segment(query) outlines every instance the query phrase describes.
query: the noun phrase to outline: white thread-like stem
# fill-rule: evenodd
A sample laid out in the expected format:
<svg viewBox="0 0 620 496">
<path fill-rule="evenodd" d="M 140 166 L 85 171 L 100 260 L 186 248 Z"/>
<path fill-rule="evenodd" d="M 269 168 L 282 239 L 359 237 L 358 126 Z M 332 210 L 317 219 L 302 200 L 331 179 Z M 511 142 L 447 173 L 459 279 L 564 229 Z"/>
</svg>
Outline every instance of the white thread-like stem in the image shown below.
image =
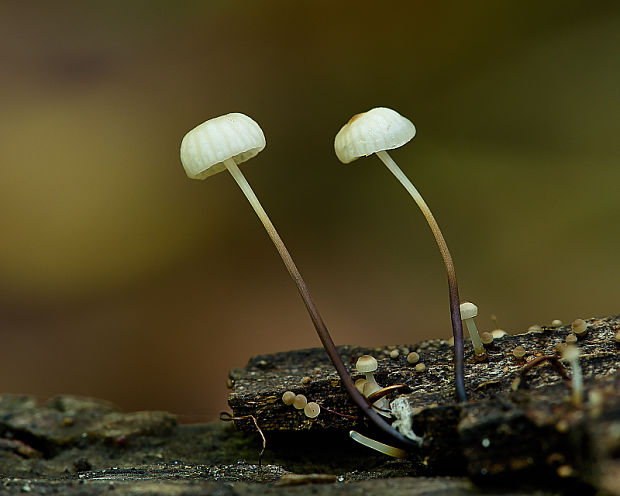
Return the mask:
<svg viewBox="0 0 620 496">
<path fill-rule="evenodd" d="M 364 436 L 357 431 L 351 430 L 350 433 L 350 437 L 357 442 L 365 446 L 375 450 L 392 457 L 399 458 L 403 458 L 406 456 L 406 452 L 398 448 L 393 447 Z"/>
</svg>

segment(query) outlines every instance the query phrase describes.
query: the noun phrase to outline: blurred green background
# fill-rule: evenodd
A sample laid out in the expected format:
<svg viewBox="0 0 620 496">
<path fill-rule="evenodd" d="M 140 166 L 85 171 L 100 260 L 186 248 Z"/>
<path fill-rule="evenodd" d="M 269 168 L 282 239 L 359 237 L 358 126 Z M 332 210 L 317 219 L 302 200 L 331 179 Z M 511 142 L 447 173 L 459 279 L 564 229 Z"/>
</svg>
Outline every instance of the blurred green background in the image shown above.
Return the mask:
<svg viewBox="0 0 620 496">
<path fill-rule="evenodd" d="M 500 327 L 515 333 L 533 324 L 620 313 L 618 256 L 620 208 L 620 2 L 529 1 L 481 2 L 144 1 L 38 2 L 3 1 L 0 7 L 0 391 L 48 397 L 63 392 L 107 398 L 127 409 L 164 409 L 187 421 L 212 419 L 225 407 L 227 370 L 244 365 L 251 355 L 319 345 L 304 306 L 260 223 L 230 176 L 223 173 L 203 182 L 187 180 L 177 155 L 183 134 L 202 121 L 227 112 L 245 112 L 261 124 L 267 139 L 267 149 L 242 168 L 294 256 L 337 343 L 376 345 L 412 342 L 451 335 L 445 272 L 429 228 L 411 200 L 375 156 L 342 166 L 333 153 L 333 136 L 352 115 L 379 105 L 394 108 L 417 124 L 418 136 L 392 155 L 424 195 L 443 229 L 456 264 L 462 298 L 479 304 L 479 328 L 491 329 L 493 313 Z"/>
</svg>

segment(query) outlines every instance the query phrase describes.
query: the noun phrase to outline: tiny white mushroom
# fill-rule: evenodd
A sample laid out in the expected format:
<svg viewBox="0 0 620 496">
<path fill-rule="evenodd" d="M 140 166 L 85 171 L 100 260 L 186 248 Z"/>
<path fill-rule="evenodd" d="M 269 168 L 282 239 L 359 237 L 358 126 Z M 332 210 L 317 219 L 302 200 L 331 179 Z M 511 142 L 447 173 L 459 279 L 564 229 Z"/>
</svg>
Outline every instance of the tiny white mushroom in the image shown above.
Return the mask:
<svg viewBox="0 0 620 496">
<path fill-rule="evenodd" d="M 467 328 L 474 348 L 474 352 L 477 357 L 483 358 L 487 355 L 483 344 L 480 338 L 474 319 L 478 313 L 478 309 L 476 305 L 470 302 L 463 302 L 460 306 L 461 317 Z"/>
<path fill-rule="evenodd" d="M 363 394 L 363 389 L 365 384 L 368 383 L 368 380 L 364 378 L 359 378 L 361 379 L 357 379 L 354 384 L 358 391 Z"/>
<path fill-rule="evenodd" d="M 494 339 L 499 339 L 507 335 L 507 334 L 504 330 L 500 329 L 494 329 L 496 330 L 492 330 L 491 333 Z"/>
<path fill-rule="evenodd" d="M 293 401 L 293 405 L 296 409 L 300 410 L 304 409 L 308 402 L 306 396 L 302 394 L 297 394 L 294 399 Z"/>
<path fill-rule="evenodd" d="M 366 382 L 363 386 L 363 392 L 362 390 L 363 395 L 367 398 L 372 394 L 382 388 L 375 382 L 366 381 Z M 375 405 L 381 400 L 379 400 L 375 403 Z"/>
<path fill-rule="evenodd" d="M 573 332 L 578 338 L 582 338 L 586 335 L 588 328 L 588 324 L 582 319 L 577 319 L 571 324 L 571 328 Z"/>
<path fill-rule="evenodd" d="M 310 402 L 305 405 L 304 409 L 304 413 L 306 417 L 311 418 L 316 418 L 320 413 L 320 406 L 315 402 Z"/>
<path fill-rule="evenodd" d="M 360 373 L 365 374 L 367 382 L 362 384 L 362 393 L 366 398 L 376 391 L 382 388 L 376 381 L 373 374 L 378 368 L 378 363 L 376 359 L 370 355 L 363 355 L 356 361 L 356 370 Z M 379 414 L 388 417 L 391 415 L 385 411 L 389 409 L 389 401 L 385 398 L 381 398 L 372 404 L 374 408 Z"/>
<path fill-rule="evenodd" d="M 419 361 L 420 357 L 418 353 L 414 351 L 414 352 L 409 353 L 407 356 L 407 362 L 410 364 L 415 364 Z"/>
<path fill-rule="evenodd" d="M 293 402 L 296 396 L 294 392 L 290 391 L 286 391 L 282 396 L 282 400 L 285 405 L 289 406 L 293 405 Z"/>
<path fill-rule="evenodd" d="M 572 374 L 572 402 L 575 407 L 579 407 L 582 405 L 583 397 L 583 378 L 581 368 L 579 364 L 579 358 L 580 352 L 578 347 L 573 345 L 567 345 L 562 354 L 562 359 L 570 363 Z"/>
<path fill-rule="evenodd" d="M 360 373 L 365 374 L 367 381 L 377 384 L 373 374 L 378 368 L 378 362 L 373 356 L 369 355 L 364 355 L 357 359 L 356 366 L 356 370 Z"/>
</svg>

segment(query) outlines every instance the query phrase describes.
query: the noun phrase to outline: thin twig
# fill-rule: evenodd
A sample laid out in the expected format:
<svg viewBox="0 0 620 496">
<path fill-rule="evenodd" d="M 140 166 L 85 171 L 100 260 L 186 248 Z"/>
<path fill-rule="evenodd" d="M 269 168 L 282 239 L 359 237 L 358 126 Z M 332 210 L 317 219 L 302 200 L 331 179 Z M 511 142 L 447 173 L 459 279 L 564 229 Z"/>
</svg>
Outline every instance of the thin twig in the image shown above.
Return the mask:
<svg viewBox="0 0 620 496">
<path fill-rule="evenodd" d="M 226 421 L 224 422 L 232 421 L 243 420 L 251 418 L 255 425 L 257 430 L 262 438 L 262 449 L 259 454 L 258 462 L 259 470 L 262 466 L 262 457 L 266 448 L 266 439 L 264 435 L 257 422 L 256 418 L 252 415 L 247 415 L 238 417 L 234 417 L 228 412 L 221 412 L 219 417 L 221 421 Z"/>
<path fill-rule="evenodd" d="M 342 417 L 354 420 L 357 419 L 357 416 L 345 414 L 332 410 L 319 403 L 319 405 L 321 409 L 336 415 Z"/>
<path fill-rule="evenodd" d="M 520 371 L 520 379 L 516 389 L 518 389 L 525 380 L 527 373 L 534 367 L 544 362 L 549 362 L 552 366 L 555 371 L 565 380 L 570 380 L 570 378 L 566 370 L 566 369 L 557 356 L 553 355 L 544 355 L 539 357 L 535 358 L 522 367 Z"/>
</svg>

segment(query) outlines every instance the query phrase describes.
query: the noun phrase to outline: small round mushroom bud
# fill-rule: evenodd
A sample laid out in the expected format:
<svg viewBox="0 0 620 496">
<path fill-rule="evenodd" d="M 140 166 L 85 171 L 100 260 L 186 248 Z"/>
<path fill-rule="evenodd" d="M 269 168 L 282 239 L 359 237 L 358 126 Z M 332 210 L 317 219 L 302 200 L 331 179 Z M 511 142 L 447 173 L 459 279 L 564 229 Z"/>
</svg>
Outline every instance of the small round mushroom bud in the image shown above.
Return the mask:
<svg viewBox="0 0 620 496">
<path fill-rule="evenodd" d="M 504 330 L 500 329 L 496 329 L 492 331 L 491 332 L 491 333 L 494 339 L 499 339 L 507 335 L 507 334 Z"/>
<path fill-rule="evenodd" d="M 576 334 L 572 333 L 569 333 L 566 337 L 566 342 L 568 345 L 577 343 L 577 338 Z"/>
<path fill-rule="evenodd" d="M 418 363 L 415 367 L 415 371 L 419 373 L 425 372 L 426 368 L 426 365 L 423 363 Z"/>
<path fill-rule="evenodd" d="M 478 313 L 478 309 L 476 305 L 470 302 L 465 302 L 460 305 L 460 310 L 461 318 L 466 325 L 473 345 L 475 354 L 478 359 L 482 359 L 486 357 L 486 352 L 478 332 L 474 319 Z"/>
<path fill-rule="evenodd" d="M 381 385 L 380 387 L 376 382 L 372 382 L 368 381 L 363 385 L 363 395 L 367 398 L 372 394 L 377 391 L 381 389 Z"/>
<path fill-rule="evenodd" d="M 615 342 L 620 344 L 620 331 L 617 331 L 614 336 L 614 340 Z"/>
<path fill-rule="evenodd" d="M 383 397 L 378 399 L 372 404 L 376 409 L 378 413 L 384 416 L 389 417 L 390 413 L 386 411 L 389 410 L 389 402 L 387 398 Z M 375 382 L 368 381 L 364 383 L 362 391 L 363 396 L 367 398 L 375 392 L 380 390 L 382 388 Z"/>
<path fill-rule="evenodd" d="M 294 400 L 296 396 L 294 392 L 290 391 L 286 391 L 282 396 L 282 400 L 285 405 L 289 406 L 293 405 Z"/>
<path fill-rule="evenodd" d="M 368 383 L 367 379 L 363 378 L 362 378 L 355 380 L 355 386 L 362 395 L 363 393 L 363 389 L 365 384 Z"/>
<path fill-rule="evenodd" d="M 312 379 L 308 376 L 304 376 L 303 378 L 302 376 L 301 383 L 302 385 L 306 385 L 310 383 Z"/>
<path fill-rule="evenodd" d="M 556 319 L 552 321 L 550 326 L 554 328 L 562 327 L 563 323 L 561 320 L 557 319 Z"/>
<path fill-rule="evenodd" d="M 416 352 L 412 352 L 407 355 L 407 362 L 410 364 L 415 364 L 419 361 L 420 357 L 418 353 Z"/>
<path fill-rule="evenodd" d="M 373 373 L 377 370 L 378 366 L 378 362 L 373 356 L 369 355 L 363 355 L 357 360 L 356 365 L 356 370 L 360 373 L 365 374 L 367 381 L 377 383 L 374 377 Z"/>
<path fill-rule="evenodd" d="M 315 402 L 310 402 L 305 405 L 304 409 L 304 413 L 306 417 L 311 418 L 315 418 L 319 415 L 320 411 L 320 406 Z"/>
<path fill-rule="evenodd" d="M 390 352 L 390 358 L 395 359 L 397 359 L 399 357 L 400 353 L 398 349 L 395 349 Z"/>
<path fill-rule="evenodd" d="M 579 364 L 579 358 L 580 352 L 578 347 L 573 345 L 567 345 L 562 355 L 562 359 L 566 361 L 571 365 L 572 375 L 572 402 L 575 407 L 580 407 L 583 399 L 583 378 L 581 368 Z"/>
<path fill-rule="evenodd" d="M 526 352 L 526 351 L 523 346 L 518 346 L 514 348 L 512 354 L 513 352 L 514 357 L 518 359 L 522 359 L 525 356 Z"/>
<path fill-rule="evenodd" d="M 304 409 L 308 402 L 307 401 L 307 397 L 302 394 L 297 394 L 293 401 L 293 407 L 299 410 Z"/>
<path fill-rule="evenodd" d="M 480 335 L 482 343 L 486 346 L 488 346 L 492 344 L 494 339 L 492 333 L 490 332 L 484 332 Z"/>
<path fill-rule="evenodd" d="M 556 470 L 557 475 L 561 478 L 567 478 L 574 477 L 575 475 L 575 470 L 569 465 L 566 464 L 559 466 Z"/>
<path fill-rule="evenodd" d="M 588 328 L 588 324 L 582 319 L 577 319 L 571 324 L 571 328 L 573 332 L 579 338 L 583 338 L 587 333 Z"/>
<path fill-rule="evenodd" d="M 538 333 L 542 332 L 542 328 L 541 326 L 536 324 L 529 327 L 528 330 L 529 333 Z"/>
<path fill-rule="evenodd" d="M 440 228 L 429 207 L 417 189 L 387 152 L 404 145 L 416 135 L 416 129 L 412 122 L 392 109 L 380 107 L 353 116 L 340 130 L 335 137 L 334 146 L 338 159 L 345 164 L 349 163 L 363 156 L 376 155 L 404 187 L 421 210 L 435 238 L 445 265 L 448 279 L 451 316 L 455 346 L 454 352 L 455 382 L 457 393 L 461 401 L 467 401 L 464 379 L 463 335 L 459 312 L 458 286 L 453 261 Z"/>
</svg>

